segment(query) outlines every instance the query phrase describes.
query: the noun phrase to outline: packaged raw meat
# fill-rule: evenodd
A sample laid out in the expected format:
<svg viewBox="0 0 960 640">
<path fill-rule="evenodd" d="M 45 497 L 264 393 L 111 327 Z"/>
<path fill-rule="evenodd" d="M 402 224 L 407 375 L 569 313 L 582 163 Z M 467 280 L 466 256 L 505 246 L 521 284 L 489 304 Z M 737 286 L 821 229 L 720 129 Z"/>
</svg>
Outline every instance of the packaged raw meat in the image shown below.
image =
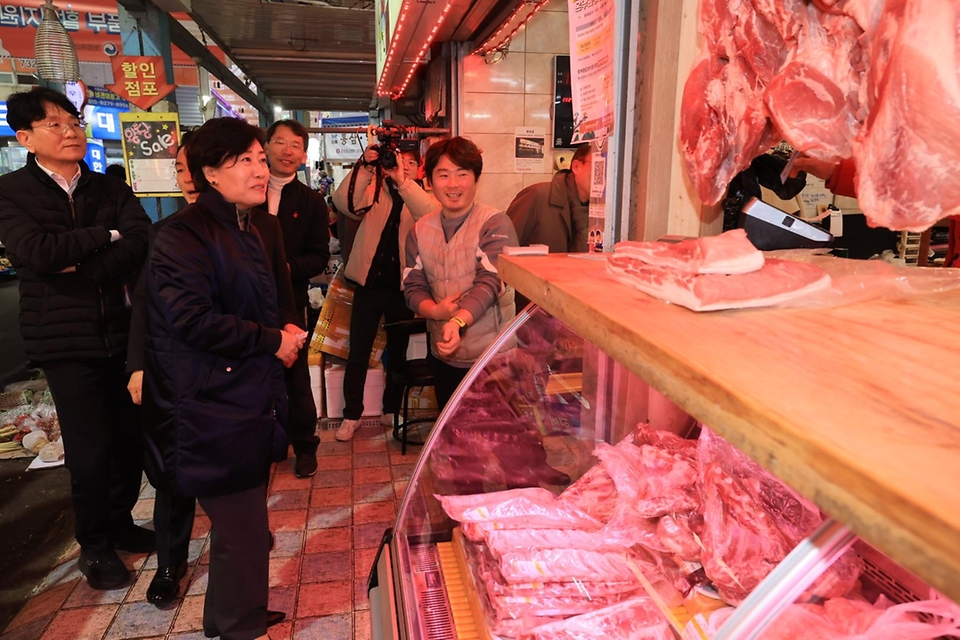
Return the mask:
<svg viewBox="0 0 960 640">
<path fill-rule="evenodd" d="M 640 596 L 590 613 L 569 618 L 559 622 L 553 622 L 533 629 L 523 640 L 670 640 L 674 637 L 662 615 L 651 599 L 646 596 Z"/>
<path fill-rule="evenodd" d="M 681 456 L 672 454 L 664 449 L 648 445 L 638 447 L 628 444 L 615 447 L 599 442 L 595 451 L 617 488 L 619 495 L 618 504 L 627 506 L 643 517 L 657 517 L 673 512 L 683 512 L 697 509 L 701 501 L 696 487 L 697 479 L 697 468 Z"/>
<path fill-rule="evenodd" d="M 700 475 L 704 519 L 702 565 L 723 599 L 730 604 L 739 604 L 793 548 L 823 522 L 818 509 L 705 426 L 700 435 Z M 821 586 L 831 593 L 854 584 L 861 565 L 849 555 L 826 570 L 820 581 Z"/>
<path fill-rule="evenodd" d="M 574 549 L 534 549 L 507 553 L 501 556 L 499 565 L 501 573 L 507 582 L 514 583 L 575 581 L 628 581 L 635 578 L 634 572 L 629 563 L 633 563 L 641 571 L 651 572 L 652 566 L 640 560 L 625 549 L 615 552 L 602 552 Z"/>
<path fill-rule="evenodd" d="M 592 467 L 575 482 L 562 492 L 560 496 L 561 501 L 576 507 L 600 521 L 606 523 L 612 518 L 617 505 L 617 492 L 616 487 L 603 465 L 598 464 Z"/>
<path fill-rule="evenodd" d="M 524 488 L 491 493 L 459 496 L 435 496 L 439 501 L 448 515 L 459 522 L 490 523 L 496 528 L 542 528 L 599 530 L 603 524 L 571 505 L 559 501 L 557 496 L 546 490 L 538 488 Z"/>
<path fill-rule="evenodd" d="M 803 604 L 792 604 L 779 615 L 764 632 L 763 637 L 770 640 L 929 640 L 960 634 L 960 607 L 944 599 L 937 599 L 893 605 L 882 595 L 873 606 L 864 601 L 841 598 L 827 600 L 823 605 Z M 920 615 L 931 617 L 921 621 Z"/>
</svg>

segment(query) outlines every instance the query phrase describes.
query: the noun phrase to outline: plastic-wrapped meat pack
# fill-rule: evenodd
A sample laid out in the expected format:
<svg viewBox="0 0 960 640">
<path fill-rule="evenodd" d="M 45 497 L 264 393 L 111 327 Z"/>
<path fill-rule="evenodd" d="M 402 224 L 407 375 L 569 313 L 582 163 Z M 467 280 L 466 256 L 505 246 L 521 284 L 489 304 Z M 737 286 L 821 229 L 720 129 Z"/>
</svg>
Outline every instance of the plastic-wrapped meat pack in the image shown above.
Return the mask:
<svg viewBox="0 0 960 640">
<path fill-rule="evenodd" d="M 533 629 L 526 638 L 530 640 L 672 640 L 673 635 L 656 606 L 649 597 L 641 596 L 590 613 L 577 616 L 558 622 L 553 622 Z"/>
<path fill-rule="evenodd" d="M 700 438 L 700 485 L 703 498 L 704 525 L 702 563 L 707 574 L 717 588 L 724 601 L 738 605 L 793 548 L 823 522 L 815 507 L 709 429 L 703 428 Z M 823 597 L 843 595 L 851 589 L 862 571 L 862 560 L 851 550 L 833 564 L 814 585 L 814 594 Z M 824 592 L 815 592 L 818 583 L 824 586 Z"/>
<path fill-rule="evenodd" d="M 710 580 L 727 603 L 738 604 L 798 542 L 822 522 L 818 510 L 705 427 L 698 442 L 642 426 L 615 446 L 598 443 L 593 454 L 601 461 L 558 496 L 541 488 L 524 488 L 477 495 L 437 496 L 448 516 L 461 522 L 461 531 L 473 544 L 466 547 L 483 593 L 489 628 L 504 637 L 551 638 L 659 638 L 667 623 L 645 598 L 635 599 L 648 584 L 670 608 L 696 599 L 691 587 Z M 804 597 L 832 598 L 849 594 L 863 569 L 862 560 L 851 549 L 816 581 Z M 624 623 L 624 611 L 633 611 L 644 624 L 635 629 Z"/>
</svg>

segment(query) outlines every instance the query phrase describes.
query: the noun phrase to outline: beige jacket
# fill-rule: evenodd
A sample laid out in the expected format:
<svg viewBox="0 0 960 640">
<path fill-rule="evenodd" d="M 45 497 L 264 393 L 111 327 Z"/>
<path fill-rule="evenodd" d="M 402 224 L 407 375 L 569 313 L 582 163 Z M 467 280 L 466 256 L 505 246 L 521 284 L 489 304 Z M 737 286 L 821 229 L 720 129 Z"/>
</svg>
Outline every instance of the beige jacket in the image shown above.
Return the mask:
<svg viewBox="0 0 960 640">
<path fill-rule="evenodd" d="M 375 187 L 373 180 L 374 174 L 357 164 L 342 181 L 333 194 L 334 205 L 340 213 L 361 221 L 344 273 L 348 279 L 364 286 L 383 231 L 393 206 L 391 193 L 384 183 L 381 187 L 378 201 L 373 203 Z M 404 202 L 401 217 L 399 232 L 400 265 L 402 274 L 405 268 L 405 243 L 410 230 L 415 222 L 431 211 L 438 210 L 440 206 L 436 199 L 411 179 L 407 179 L 399 189 L 399 193 Z M 349 213 L 349 187 L 353 173 L 357 174 L 353 202 L 353 211 L 373 205 L 365 214 L 358 216 Z"/>
</svg>

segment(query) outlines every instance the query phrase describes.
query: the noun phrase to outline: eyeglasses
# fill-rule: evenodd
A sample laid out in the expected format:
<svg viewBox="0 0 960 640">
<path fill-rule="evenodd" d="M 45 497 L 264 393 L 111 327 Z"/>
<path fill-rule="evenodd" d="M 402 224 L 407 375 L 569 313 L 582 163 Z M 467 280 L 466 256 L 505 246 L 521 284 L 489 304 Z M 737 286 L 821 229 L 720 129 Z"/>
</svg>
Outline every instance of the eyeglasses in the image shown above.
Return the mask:
<svg viewBox="0 0 960 640">
<path fill-rule="evenodd" d="M 44 129 L 56 135 L 64 136 L 68 130 L 78 134 L 85 135 L 86 123 L 81 121 L 63 123 L 61 122 L 45 122 L 37 124 L 31 126 L 32 129 Z"/>
<path fill-rule="evenodd" d="M 290 142 L 286 140 L 281 138 L 282 139 L 274 139 L 270 143 L 279 147 L 284 148 L 289 147 L 292 151 L 297 152 L 301 152 L 304 148 L 301 142 L 297 141 Z"/>
</svg>

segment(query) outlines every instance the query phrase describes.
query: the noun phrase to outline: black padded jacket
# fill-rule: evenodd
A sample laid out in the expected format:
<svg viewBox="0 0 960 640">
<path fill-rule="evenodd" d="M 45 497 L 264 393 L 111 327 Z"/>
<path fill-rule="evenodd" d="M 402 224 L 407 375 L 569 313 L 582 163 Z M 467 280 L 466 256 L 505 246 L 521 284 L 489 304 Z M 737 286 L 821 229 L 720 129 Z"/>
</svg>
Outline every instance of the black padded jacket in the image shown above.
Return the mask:
<svg viewBox="0 0 960 640">
<path fill-rule="evenodd" d="M 132 291 L 146 256 L 150 221 L 132 190 L 121 179 L 92 172 L 81 162 L 81 176 L 72 197 L 37 165 L 35 157 L 30 153 L 26 167 L 0 177 L 0 239 L 20 278 L 20 325 L 28 358 L 39 363 L 56 360 L 112 357 L 126 352 Z M 123 237 L 112 243 L 110 230 L 118 230 Z"/>
</svg>

